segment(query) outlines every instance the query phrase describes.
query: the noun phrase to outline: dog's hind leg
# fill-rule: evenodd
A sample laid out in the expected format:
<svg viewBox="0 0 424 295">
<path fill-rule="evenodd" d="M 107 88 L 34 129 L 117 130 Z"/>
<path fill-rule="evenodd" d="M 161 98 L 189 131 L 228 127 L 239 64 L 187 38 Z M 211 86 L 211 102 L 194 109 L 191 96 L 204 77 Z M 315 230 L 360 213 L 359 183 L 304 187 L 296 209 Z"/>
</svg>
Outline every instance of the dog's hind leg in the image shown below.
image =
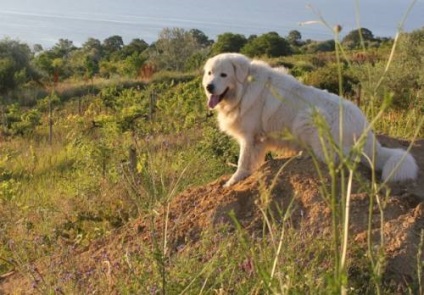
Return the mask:
<svg viewBox="0 0 424 295">
<path fill-rule="evenodd" d="M 323 111 L 317 112 L 313 110 L 306 110 L 301 112 L 296 116 L 292 126 L 292 133 L 299 143 L 304 148 L 313 152 L 317 159 L 324 163 L 328 159 L 337 160 L 337 156 L 330 143 L 333 132 L 333 130 L 327 130 L 331 127 L 326 126 L 327 119 Z M 314 119 L 313 116 L 320 116 L 321 120 Z"/>
</svg>

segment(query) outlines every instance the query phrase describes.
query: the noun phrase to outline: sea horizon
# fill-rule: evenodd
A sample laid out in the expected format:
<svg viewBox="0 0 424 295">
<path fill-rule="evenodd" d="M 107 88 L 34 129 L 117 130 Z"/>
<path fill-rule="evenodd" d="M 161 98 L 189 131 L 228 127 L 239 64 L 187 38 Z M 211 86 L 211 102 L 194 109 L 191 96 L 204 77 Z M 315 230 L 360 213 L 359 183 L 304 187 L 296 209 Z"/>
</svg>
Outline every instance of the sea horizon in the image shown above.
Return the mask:
<svg viewBox="0 0 424 295">
<path fill-rule="evenodd" d="M 84 4 L 82 0 L 75 0 L 72 5 L 63 0 L 39 0 L 33 1 L 17 0 L 13 2 L 0 0 L 0 38 L 12 38 L 31 45 L 40 44 L 47 50 L 61 39 L 71 40 L 77 46 L 81 46 L 89 37 L 101 40 L 114 35 L 120 35 L 126 44 L 135 38 L 140 38 L 150 44 L 158 39 L 158 34 L 165 28 L 177 27 L 187 29 L 198 29 L 203 32 L 211 39 L 216 40 L 218 35 L 228 32 L 242 34 L 247 37 L 274 31 L 285 37 L 291 30 L 298 30 L 302 35 L 303 40 L 310 39 L 320 41 L 334 38 L 330 27 L 337 24 L 343 27 L 342 36 L 359 27 L 369 28 L 376 37 L 386 37 L 393 38 L 400 28 L 407 32 L 424 27 L 424 0 L 417 0 L 401 28 L 400 24 L 411 3 L 400 0 L 387 0 L 384 7 L 375 0 L 370 0 L 365 3 L 353 0 L 344 0 L 329 4 L 326 0 L 300 1 L 265 0 L 261 2 L 252 0 L 227 2 L 220 0 L 200 4 L 194 0 L 174 1 L 155 0 L 156 2 L 125 0 L 118 4 L 108 0 L 96 0 Z M 322 17 L 328 23 L 329 28 L 317 22 Z"/>
</svg>

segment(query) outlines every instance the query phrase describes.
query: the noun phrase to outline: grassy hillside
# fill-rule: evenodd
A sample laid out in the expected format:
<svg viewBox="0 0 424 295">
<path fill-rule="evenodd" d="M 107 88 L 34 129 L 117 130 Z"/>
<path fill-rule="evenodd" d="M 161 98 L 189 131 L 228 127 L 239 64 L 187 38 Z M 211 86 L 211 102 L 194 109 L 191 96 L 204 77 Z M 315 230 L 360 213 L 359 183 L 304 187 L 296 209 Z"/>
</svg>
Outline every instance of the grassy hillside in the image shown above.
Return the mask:
<svg viewBox="0 0 424 295">
<path fill-rule="evenodd" d="M 272 293 L 276 290 L 290 294 L 299 294 L 308 290 L 320 290 L 323 294 L 338 293 L 345 281 L 361 282 L 362 269 L 349 273 L 337 265 L 339 257 L 330 250 L 335 247 L 333 240 L 313 241 L 312 237 L 291 228 L 283 245 L 291 266 L 297 265 L 289 257 L 299 250 L 317 259 L 301 261 L 302 274 L 295 269 L 286 269 L 287 277 L 277 276 L 271 262 L 277 242 L 267 244 L 266 239 L 276 239 L 264 231 L 265 238 L 244 238 L 244 230 L 236 231 L 240 236 L 226 236 L 222 239 L 207 235 L 200 237 L 200 248 L 189 255 L 166 256 L 166 235 L 152 244 L 139 244 L 140 258 L 127 257 L 124 248 L 120 254 L 129 268 L 113 269 L 114 277 L 123 277 L 134 271 L 125 281 L 112 286 L 106 258 L 95 267 L 104 273 L 80 284 L 77 274 L 59 264 L 43 275 L 36 268 L 46 260 L 86 251 L 102 239 L 113 239 L 118 230 L 140 218 L 154 220 L 156 215 L 167 207 L 176 195 L 190 187 L 201 186 L 233 171 L 231 164 L 237 162 L 237 146 L 217 130 L 215 118 L 207 109 L 199 71 L 189 75 L 159 73 L 148 82 L 117 81 L 66 82 L 46 91 L 21 89 L 16 94 L 25 103 L 8 105 L 6 113 L 8 122 L 1 138 L 0 151 L 0 286 L 18 273 L 33 282 L 32 292 L 46 294 L 78 294 L 95 286 L 97 291 L 124 294 L 149 293 L 178 294 L 204 291 L 209 294 L 255 294 Z M 407 59 L 390 61 L 390 50 L 340 53 L 345 56 L 339 60 L 335 54 L 303 55 L 269 60 L 272 64 L 289 66 L 292 72 L 306 83 L 338 92 L 341 84 L 345 96 L 357 102 L 372 122 L 377 132 L 410 140 L 424 137 L 423 118 L 424 105 L 422 73 L 410 72 L 403 67 Z M 366 264 L 368 287 L 352 285 L 350 292 L 360 294 L 362 289 L 370 293 L 381 293 L 385 291 L 378 269 L 380 262 L 365 257 L 355 267 Z M 275 234 L 280 232 L 280 221 L 263 219 L 261 224 Z M 377 182 L 370 182 L 364 190 L 370 195 L 383 194 Z M 257 250 L 254 264 L 242 252 Z M 210 247 L 219 249 L 213 257 L 206 256 Z M 148 271 L 141 271 L 139 266 L 148 267 L 146 260 L 152 262 Z M 411 293 L 424 285 L 415 281 Z M 152 231 L 150 235 L 159 237 L 164 233 Z M 264 269 L 273 269 L 271 279 Z M 264 197 L 264 190 L 257 193 L 257 198 Z M 142 287 L 149 281 L 150 290 Z M 279 278 L 278 283 L 272 282 L 274 276 Z"/>
</svg>

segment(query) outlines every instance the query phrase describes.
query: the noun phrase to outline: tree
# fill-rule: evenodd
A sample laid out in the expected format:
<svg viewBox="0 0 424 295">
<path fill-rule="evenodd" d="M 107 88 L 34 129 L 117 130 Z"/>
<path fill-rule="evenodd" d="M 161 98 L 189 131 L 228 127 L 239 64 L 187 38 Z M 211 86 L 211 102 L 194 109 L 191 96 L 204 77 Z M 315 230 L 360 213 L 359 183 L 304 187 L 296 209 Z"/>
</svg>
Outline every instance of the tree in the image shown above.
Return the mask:
<svg viewBox="0 0 424 295">
<path fill-rule="evenodd" d="M 77 63 L 73 62 L 73 65 L 78 64 L 76 65 L 81 65 L 82 60 L 82 66 L 83 70 L 82 70 L 84 77 L 87 77 L 91 79 L 97 74 L 99 73 L 99 63 L 103 56 L 104 52 L 103 47 L 99 39 L 89 38 L 82 46 L 81 50 L 80 50 L 73 56 Z"/>
<path fill-rule="evenodd" d="M 247 42 L 245 46 L 241 50 L 242 53 L 252 57 L 257 56 L 262 56 L 264 55 L 270 57 L 276 57 L 288 55 L 291 53 L 290 45 L 284 38 L 279 36 L 277 32 L 270 32 L 260 36 L 256 38 L 251 39 L 251 41 Z"/>
<path fill-rule="evenodd" d="M 88 54 L 85 58 L 84 64 L 85 70 L 85 77 L 89 79 L 93 79 L 94 76 L 98 73 L 100 68 L 99 65 L 99 61 L 89 55 Z"/>
<path fill-rule="evenodd" d="M 53 79 L 60 78 L 62 79 L 71 76 L 72 72 L 72 62 L 74 54 L 70 54 L 69 56 L 63 57 L 57 57 L 57 53 L 50 51 L 44 51 L 35 57 L 33 61 L 34 65 L 40 70 L 42 75 L 50 81 Z"/>
<path fill-rule="evenodd" d="M 95 49 L 99 50 L 102 47 L 101 42 L 99 39 L 93 38 L 88 38 L 86 42 L 82 45 L 82 49 L 87 50 Z"/>
<path fill-rule="evenodd" d="M 71 52 L 77 49 L 73 44 L 73 41 L 66 39 L 59 39 L 58 43 L 56 43 L 50 51 L 54 56 L 56 58 L 68 58 Z"/>
<path fill-rule="evenodd" d="M 202 47 L 207 47 L 213 44 L 213 40 L 211 40 L 201 31 L 197 29 L 193 29 L 189 31 L 189 32 L 196 40 L 198 44 Z"/>
<path fill-rule="evenodd" d="M 37 73 L 32 67 L 30 62 L 32 55 L 31 50 L 27 44 L 24 44 L 14 40 L 8 39 L 4 39 L 0 41 L 0 94 L 4 94 L 16 88 L 20 85 L 30 80 L 38 77 Z"/>
<path fill-rule="evenodd" d="M 36 67 L 43 73 L 40 73 L 44 76 L 52 77 L 54 74 L 53 60 L 54 58 L 50 51 L 45 51 L 36 56 L 36 57 L 33 62 Z"/>
<path fill-rule="evenodd" d="M 148 43 L 141 39 L 137 38 L 135 38 L 127 45 L 126 45 L 122 48 L 122 52 L 121 56 L 125 58 L 131 56 L 135 54 L 139 55 L 149 47 Z"/>
<path fill-rule="evenodd" d="M 28 45 L 7 38 L 0 41 L 0 106 L 2 131 L 7 133 L 8 119 L 6 113 L 5 105 L 7 102 L 7 94 L 21 85 L 32 79 L 38 79 L 38 76 L 31 66 L 30 61 L 32 54 Z"/>
<path fill-rule="evenodd" d="M 351 49 L 358 48 L 362 45 L 361 42 L 363 41 L 365 45 L 367 42 L 375 40 L 375 39 L 372 32 L 368 29 L 364 28 L 358 28 L 360 29 L 353 30 L 346 35 L 342 40 L 342 44 L 346 46 Z"/>
<path fill-rule="evenodd" d="M 15 88 L 17 83 L 16 83 L 14 78 L 15 70 L 15 65 L 14 60 L 10 57 L 3 57 L 1 58 L 0 59 L 0 93 L 6 93 L 10 90 Z"/>
<path fill-rule="evenodd" d="M 148 58 L 147 54 L 134 52 L 132 55 L 126 57 L 123 61 L 122 67 L 121 70 L 122 70 L 121 74 L 124 74 L 133 77 L 138 77 L 143 66 Z"/>
<path fill-rule="evenodd" d="M 92 53 L 90 54 L 95 55 L 100 59 L 101 55 L 102 57 L 103 48 L 101 43 L 100 40 L 93 38 L 89 38 L 82 46 L 82 50 L 87 53 Z"/>
<path fill-rule="evenodd" d="M 33 52 L 35 53 L 39 53 L 43 51 L 44 50 L 41 44 L 34 44 L 33 47 Z"/>
<path fill-rule="evenodd" d="M 120 73 L 128 76 L 135 77 L 139 76 L 140 71 L 143 65 L 148 57 L 147 51 L 146 51 L 149 47 L 148 43 L 141 39 L 136 38 L 132 40 L 129 44 L 124 46 L 120 52 L 120 56 L 119 57 L 121 61 L 121 66 L 119 70 Z"/>
<path fill-rule="evenodd" d="M 58 77 L 65 78 L 71 76 L 71 71 L 69 62 L 75 52 L 79 50 L 73 45 L 73 41 L 66 39 L 59 39 L 58 43 L 57 43 L 49 50 L 37 54 L 33 62 L 43 73 L 46 76 L 50 79 L 53 77 Z"/>
<path fill-rule="evenodd" d="M 160 69 L 180 71 L 184 70 L 187 60 L 194 54 L 201 49 L 201 46 L 191 33 L 181 28 L 165 28 L 160 32 L 159 37 L 154 46 L 156 50 L 151 53 L 151 57 Z"/>
<path fill-rule="evenodd" d="M 212 53 L 215 54 L 223 53 L 228 52 L 240 52 L 241 48 L 247 43 L 247 41 L 246 37 L 240 34 L 227 33 L 223 33 L 225 34 L 218 35 L 217 41 L 213 44 L 212 49 Z"/>
<path fill-rule="evenodd" d="M 115 35 L 105 39 L 103 42 L 103 47 L 106 53 L 106 54 L 110 56 L 113 53 L 119 51 L 123 48 L 124 44 L 122 37 L 117 35 Z"/>
<path fill-rule="evenodd" d="M 302 37 L 300 32 L 296 30 L 291 30 L 293 31 L 290 31 L 287 37 L 287 41 L 293 46 L 297 46 L 295 47 L 302 45 Z"/>
</svg>

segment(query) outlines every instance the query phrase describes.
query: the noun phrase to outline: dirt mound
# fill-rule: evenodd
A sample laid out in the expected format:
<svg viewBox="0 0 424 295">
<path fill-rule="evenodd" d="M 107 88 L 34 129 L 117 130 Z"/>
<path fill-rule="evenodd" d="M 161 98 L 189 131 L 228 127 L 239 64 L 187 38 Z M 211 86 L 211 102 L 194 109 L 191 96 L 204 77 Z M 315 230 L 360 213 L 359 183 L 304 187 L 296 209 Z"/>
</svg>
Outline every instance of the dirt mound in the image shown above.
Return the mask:
<svg viewBox="0 0 424 295">
<path fill-rule="evenodd" d="M 290 221 L 294 228 L 307 228 L 309 233 L 316 235 L 329 235 L 331 231 L 331 211 L 327 202 L 322 197 L 320 188 L 329 181 L 329 176 L 319 177 L 310 156 L 304 156 L 297 158 L 271 160 L 250 177 L 230 188 L 222 188 L 227 176 L 203 187 L 191 188 L 176 197 L 159 212 L 130 223 L 111 236 L 90 246 L 88 250 L 82 253 L 71 252 L 67 257 L 51 258 L 39 262 L 39 272 L 48 272 L 57 278 L 67 275 L 54 268 L 55 264 L 68 264 L 67 268 L 78 274 L 80 282 L 96 275 L 104 275 L 108 273 L 107 268 L 121 260 L 123 249 L 128 253 L 140 252 L 140 244 L 157 242 L 166 227 L 167 235 L 167 248 L 170 253 L 179 253 L 187 247 L 195 247 L 205 230 L 227 224 L 227 230 L 232 232 L 235 219 L 250 234 L 263 231 L 264 211 L 271 214 L 291 205 Z M 421 168 L 417 183 L 392 186 L 390 197 L 384 200 L 383 223 L 381 213 L 376 202 L 372 206 L 373 216 L 371 222 L 373 239 L 378 241 L 381 227 L 384 233 L 386 261 L 384 276 L 385 281 L 400 285 L 417 280 L 417 255 L 421 231 L 424 227 L 424 140 L 415 143 L 412 152 Z M 370 177 L 370 171 L 361 167 L 362 177 L 355 184 L 351 200 L 350 223 L 350 239 L 361 247 L 366 248 L 371 197 L 362 189 Z M 30 283 L 19 275 L 15 275 L 0 281 L 0 293 L 10 294 L 10 290 L 25 290 Z M 382 144 L 393 147 L 407 146 L 407 142 L 381 137 Z M 102 262 L 108 260 L 107 265 Z"/>
</svg>

